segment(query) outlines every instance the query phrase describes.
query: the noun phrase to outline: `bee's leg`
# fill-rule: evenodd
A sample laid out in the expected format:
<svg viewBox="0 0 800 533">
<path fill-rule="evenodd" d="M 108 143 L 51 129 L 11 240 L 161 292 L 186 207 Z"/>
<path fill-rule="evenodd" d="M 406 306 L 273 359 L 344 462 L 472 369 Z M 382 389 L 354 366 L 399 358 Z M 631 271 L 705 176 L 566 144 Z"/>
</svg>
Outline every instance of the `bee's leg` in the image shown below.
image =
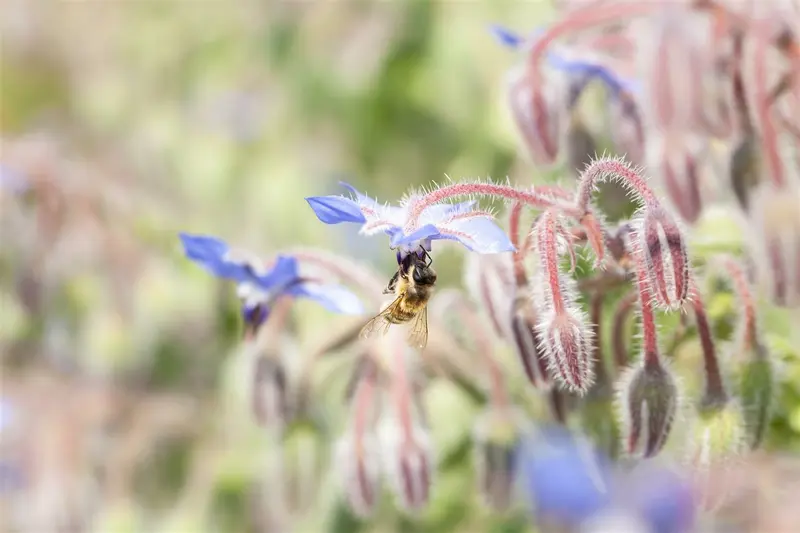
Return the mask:
<svg viewBox="0 0 800 533">
<path fill-rule="evenodd" d="M 384 289 L 383 294 L 393 294 L 395 291 L 396 285 L 399 278 L 400 270 L 398 269 L 390 280 L 388 286 Z"/>
</svg>

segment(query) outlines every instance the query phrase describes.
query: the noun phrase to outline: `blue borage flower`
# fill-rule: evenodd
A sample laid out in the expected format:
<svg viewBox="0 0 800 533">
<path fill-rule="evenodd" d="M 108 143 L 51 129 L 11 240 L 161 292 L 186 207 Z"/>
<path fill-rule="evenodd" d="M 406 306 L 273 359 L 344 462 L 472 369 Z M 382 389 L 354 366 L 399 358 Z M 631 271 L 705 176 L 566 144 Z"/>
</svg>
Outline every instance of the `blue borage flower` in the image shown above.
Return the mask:
<svg viewBox="0 0 800 533">
<path fill-rule="evenodd" d="M 548 52 L 546 56 L 549 65 L 554 68 L 580 77 L 575 90 L 579 93 L 591 80 L 598 79 L 604 83 L 615 97 L 627 96 L 637 91 L 638 83 L 634 80 L 627 80 L 618 76 L 607 67 L 597 62 L 575 59 L 569 59 L 553 52 Z M 528 40 L 499 25 L 490 26 L 490 31 L 500 43 L 512 48 L 518 48 L 525 44 Z M 543 31 L 538 29 L 531 37 L 532 40 Z"/>
<path fill-rule="evenodd" d="M 336 195 L 309 197 L 305 198 L 321 222 L 328 224 L 347 222 L 362 224 L 360 234 L 373 235 L 382 232 L 390 236 L 390 247 L 397 250 L 402 257 L 421 248 L 430 252 L 432 240 L 456 240 L 471 251 L 483 254 L 500 253 L 514 250 L 513 245 L 504 231 L 495 224 L 490 213 L 473 209 L 475 202 L 471 201 L 454 204 L 434 204 L 423 210 L 411 231 L 407 233 L 409 209 L 418 196 L 410 196 L 399 206 L 383 205 L 361 193 L 347 183 L 339 182 L 342 186 L 349 190 L 354 198 Z"/>
<path fill-rule="evenodd" d="M 691 487 L 676 474 L 663 467 L 644 465 L 630 473 L 614 468 L 609 460 L 581 438 L 576 438 L 562 428 L 544 428 L 524 443 L 521 458 L 521 483 L 531 499 L 537 517 L 571 527 L 577 527 L 604 513 L 615 511 L 630 515 L 646 523 L 654 533 L 681 533 L 690 529 L 695 513 Z"/>
<path fill-rule="evenodd" d="M 252 255 L 245 252 L 232 250 L 225 242 L 213 237 L 180 233 L 180 237 L 186 256 L 203 267 L 215 276 L 236 281 L 238 285 L 238 294 L 242 302 L 242 313 L 248 327 L 256 328 L 266 320 L 271 306 L 279 296 L 287 295 L 292 297 L 309 299 L 317 302 L 330 311 L 345 314 L 362 314 L 364 310 L 360 300 L 349 290 L 339 285 L 322 283 L 317 280 L 301 276 L 297 259 L 286 255 L 279 255 L 269 269 Z"/>
</svg>

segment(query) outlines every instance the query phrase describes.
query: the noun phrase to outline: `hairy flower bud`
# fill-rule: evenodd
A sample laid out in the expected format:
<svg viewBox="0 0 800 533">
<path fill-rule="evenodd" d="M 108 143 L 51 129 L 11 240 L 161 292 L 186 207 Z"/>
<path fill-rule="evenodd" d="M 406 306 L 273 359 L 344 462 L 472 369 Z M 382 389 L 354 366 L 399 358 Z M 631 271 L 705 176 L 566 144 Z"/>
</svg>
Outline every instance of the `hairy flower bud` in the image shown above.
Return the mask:
<svg viewBox="0 0 800 533">
<path fill-rule="evenodd" d="M 528 66 L 523 66 L 511 72 L 508 84 L 508 99 L 513 119 L 522 136 L 526 148 L 535 165 L 552 165 L 559 155 L 564 110 L 563 100 L 553 83 L 545 83 L 539 87 L 534 87 Z"/>
<path fill-rule="evenodd" d="M 731 155 L 729 175 L 731 184 L 734 192 L 741 207 L 745 210 L 749 209 L 751 190 L 760 182 L 760 151 L 757 138 L 753 135 L 747 135 L 741 139 Z"/>
<path fill-rule="evenodd" d="M 550 386 L 550 378 L 547 368 L 547 361 L 540 337 L 536 329 L 537 318 L 535 307 L 531 304 L 529 295 L 523 293 L 517 295 L 512 311 L 511 322 L 511 328 L 513 339 L 513 346 L 523 366 L 525 373 L 532 385 L 538 388 L 545 388 Z"/>
<path fill-rule="evenodd" d="M 628 368 L 618 382 L 617 401 L 617 410 L 621 420 L 623 441 L 623 446 L 629 455 L 647 458 L 655 456 L 664 446 L 670 433 L 673 421 L 678 411 L 680 403 L 679 387 L 672 373 L 662 364 L 649 364 L 645 362 Z"/>
<path fill-rule="evenodd" d="M 432 481 L 435 466 L 432 446 L 426 430 L 417 424 L 414 428 L 411 435 L 404 435 L 402 429 L 385 425 L 383 429 L 384 442 L 382 447 L 385 451 L 385 473 L 392 489 L 401 507 L 408 512 L 416 512 L 423 508 L 429 500 Z"/>
<path fill-rule="evenodd" d="M 371 515 L 379 501 L 380 493 L 380 458 L 374 436 L 370 434 L 358 435 L 352 431 L 339 440 L 336 447 L 335 456 L 335 466 L 338 470 L 339 483 L 345 499 L 351 510 L 359 517 L 366 517 Z"/>
<path fill-rule="evenodd" d="M 671 310 L 679 308 L 687 299 L 689 284 L 689 263 L 684 235 L 672 216 L 659 206 L 649 206 L 644 210 L 637 233 L 635 245 L 644 260 L 649 283 L 656 303 L 663 308 Z"/>
<path fill-rule="evenodd" d="M 473 436 L 475 443 L 476 460 L 480 493 L 486 505 L 497 511 L 503 511 L 509 508 L 513 502 L 514 489 L 519 457 L 518 457 L 521 432 L 525 419 L 523 414 L 513 409 L 490 408 L 477 418 L 473 431 Z"/>
<path fill-rule="evenodd" d="M 760 284 L 768 293 L 772 301 L 780 306 L 791 307 L 800 304 L 800 208 L 800 189 L 794 187 L 776 188 L 769 183 L 764 183 L 754 192 L 751 218 L 753 232 L 748 240 L 755 260 Z"/>
<path fill-rule="evenodd" d="M 287 379 L 284 367 L 280 361 L 262 354 L 256 357 L 253 378 L 251 405 L 257 423 L 262 427 L 283 427 L 290 415 L 290 410 Z"/>
<path fill-rule="evenodd" d="M 698 162 L 699 146 L 690 145 L 692 138 L 686 134 L 678 137 L 666 135 L 660 138 L 651 138 L 649 146 L 650 167 L 654 169 L 663 184 L 671 203 L 685 222 L 694 223 L 700 216 L 703 206 L 703 201 L 701 193 L 700 170 Z"/>
<path fill-rule="evenodd" d="M 774 372 L 773 367 L 765 348 L 759 345 L 756 349 L 765 352 L 750 359 L 739 367 L 738 389 L 743 409 L 744 423 L 751 449 L 757 448 L 762 442 L 769 417 L 775 392 Z"/>
<path fill-rule="evenodd" d="M 578 309 L 567 308 L 564 313 L 549 312 L 544 316 L 542 321 L 537 327 L 537 332 L 541 341 L 541 348 L 545 353 L 550 373 L 570 390 L 582 394 L 588 391 L 593 382 L 594 376 L 591 361 L 592 348 L 591 343 L 592 337 L 591 332 L 586 323 L 586 319 Z"/>
<path fill-rule="evenodd" d="M 738 459 L 745 448 L 745 421 L 740 405 L 734 401 L 729 401 L 723 406 L 700 411 L 695 421 L 689 439 L 689 457 L 695 473 L 696 483 L 701 495 L 701 506 L 708 511 L 716 509 L 720 502 L 709 498 L 707 487 L 721 482 L 726 476 L 731 475 Z"/>
</svg>

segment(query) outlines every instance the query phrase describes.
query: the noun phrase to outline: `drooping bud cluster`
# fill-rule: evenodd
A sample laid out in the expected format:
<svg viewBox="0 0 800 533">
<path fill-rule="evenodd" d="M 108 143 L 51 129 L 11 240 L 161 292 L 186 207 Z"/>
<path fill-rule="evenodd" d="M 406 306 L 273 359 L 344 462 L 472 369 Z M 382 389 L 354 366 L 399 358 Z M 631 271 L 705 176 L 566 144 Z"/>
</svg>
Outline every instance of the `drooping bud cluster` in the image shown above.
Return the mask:
<svg viewBox="0 0 800 533">
<path fill-rule="evenodd" d="M 540 322 L 537 326 L 537 332 L 551 373 L 569 389 L 582 394 L 587 392 L 593 381 L 593 370 L 591 362 L 592 346 L 592 337 L 585 314 L 576 303 L 574 280 L 561 272 L 559 268 L 559 249 L 571 249 L 571 242 L 563 242 L 565 232 L 561 221 L 555 212 L 548 210 L 543 213 L 534 227 L 534 244 L 539 262 L 535 284 L 538 292 L 534 302 L 539 309 Z"/>
</svg>

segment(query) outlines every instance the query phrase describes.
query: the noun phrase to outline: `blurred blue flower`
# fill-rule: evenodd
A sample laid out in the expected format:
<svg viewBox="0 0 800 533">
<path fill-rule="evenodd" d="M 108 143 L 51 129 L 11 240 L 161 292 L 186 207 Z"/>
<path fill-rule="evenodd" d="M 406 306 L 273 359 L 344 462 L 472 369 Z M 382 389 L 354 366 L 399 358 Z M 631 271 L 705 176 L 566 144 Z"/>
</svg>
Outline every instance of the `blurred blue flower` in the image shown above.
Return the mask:
<svg viewBox="0 0 800 533">
<path fill-rule="evenodd" d="M 569 527 L 577 527 L 604 513 L 621 512 L 644 522 L 653 533 L 680 533 L 690 530 L 694 517 L 694 505 L 690 486 L 676 474 L 666 469 L 650 465 L 641 466 L 631 472 L 615 469 L 608 459 L 592 448 L 588 442 L 573 436 L 562 428 L 546 428 L 529 439 L 524 446 L 521 465 L 522 483 L 531 499 L 536 517 L 546 522 L 554 522 Z"/>
<path fill-rule="evenodd" d="M 430 252 L 432 240 L 455 240 L 471 251 L 487 254 L 513 251 L 514 248 L 505 232 L 495 224 L 491 216 L 485 212 L 472 210 L 476 202 L 471 201 L 455 204 L 437 204 L 427 207 L 420 215 L 413 231 L 407 234 L 403 231 L 407 222 L 410 204 L 406 202 L 400 206 L 383 205 L 360 193 L 347 183 L 341 182 L 342 186 L 348 189 L 354 198 L 335 195 L 310 197 L 305 198 L 321 222 L 328 224 L 350 222 L 362 224 L 360 234 L 373 235 L 382 232 L 390 236 L 390 246 L 406 255 L 421 248 Z"/>
<path fill-rule="evenodd" d="M 271 306 L 279 296 L 285 295 L 313 300 L 332 312 L 347 314 L 361 314 L 365 311 L 359 298 L 347 289 L 339 285 L 322 283 L 317 280 L 300 276 L 297 258 L 285 255 L 279 255 L 269 270 L 259 261 L 235 252 L 224 242 L 214 237 L 181 233 L 180 237 L 186 256 L 203 267 L 215 276 L 236 281 L 238 285 L 238 293 L 243 302 L 242 312 L 246 322 L 256 327 L 265 321 Z"/>
<path fill-rule="evenodd" d="M 638 83 L 634 80 L 627 80 L 618 76 L 607 67 L 599 63 L 586 60 L 568 59 L 553 52 L 548 52 L 546 57 L 549 65 L 554 68 L 580 77 L 576 91 L 580 92 L 591 80 L 598 79 L 606 85 L 614 96 L 625 96 L 637 91 Z M 528 40 L 499 25 L 491 25 L 490 31 L 500 43 L 513 48 L 519 48 Z M 536 30 L 530 38 L 532 39 L 541 34 L 544 30 Z"/>
<path fill-rule="evenodd" d="M 29 190 L 31 185 L 28 179 L 20 173 L 3 164 L 0 164 L 0 190 L 6 190 L 13 194 L 21 194 Z"/>
</svg>

